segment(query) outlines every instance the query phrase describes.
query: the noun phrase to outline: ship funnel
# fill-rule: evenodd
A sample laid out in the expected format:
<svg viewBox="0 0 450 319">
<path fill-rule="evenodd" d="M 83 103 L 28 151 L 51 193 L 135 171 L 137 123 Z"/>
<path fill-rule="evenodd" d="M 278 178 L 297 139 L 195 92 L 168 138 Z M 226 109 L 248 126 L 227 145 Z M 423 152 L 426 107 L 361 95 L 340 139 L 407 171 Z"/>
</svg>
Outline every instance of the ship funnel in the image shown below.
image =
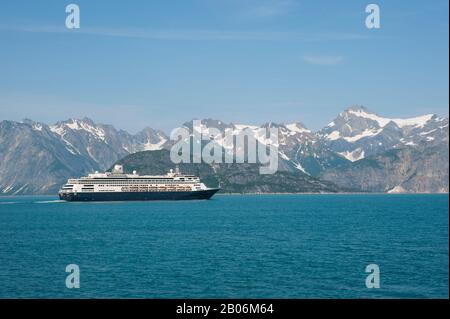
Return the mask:
<svg viewBox="0 0 450 319">
<path fill-rule="evenodd" d="M 123 166 L 121 165 L 115 165 L 113 169 L 113 173 L 122 174 L 123 174 Z"/>
</svg>

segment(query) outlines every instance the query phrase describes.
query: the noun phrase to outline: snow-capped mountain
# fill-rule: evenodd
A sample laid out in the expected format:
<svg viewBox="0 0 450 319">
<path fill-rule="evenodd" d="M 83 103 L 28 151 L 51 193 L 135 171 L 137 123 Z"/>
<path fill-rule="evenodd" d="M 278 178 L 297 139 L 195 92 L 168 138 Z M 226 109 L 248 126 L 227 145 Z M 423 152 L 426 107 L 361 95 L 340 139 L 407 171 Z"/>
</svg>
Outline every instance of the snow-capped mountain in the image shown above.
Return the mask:
<svg viewBox="0 0 450 319">
<path fill-rule="evenodd" d="M 74 154 L 78 154 L 90 158 L 97 163 L 100 169 L 106 169 L 113 163 L 127 154 L 145 150 L 154 150 L 161 149 L 169 138 L 161 131 L 147 128 L 136 134 L 132 135 L 122 130 L 116 130 L 112 125 L 97 124 L 87 117 L 82 119 L 72 119 L 51 125 L 49 128 L 54 134 L 64 142 L 68 151 Z"/>
<path fill-rule="evenodd" d="M 254 136 L 260 143 L 276 145 L 274 141 L 256 129 L 278 127 L 278 142 L 279 170 L 305 177 L 317 178 L 333 182 L 343 188 L 368 191 L 448 191 L 448 161 L 449 135 L 448 118 L 442 118 L 431 114 L 407 119 L 389 118 L 382 117 L 362 106 L 354 106 L 343 111 L 329 124 L 317 132 L 313 132 L 300 122 L 282 123 L 269 122 L 261 125 L 229 123 L 212 119 L 201 120 L 202 130 L 217 128 L 220 134 L 211 129 L 207 132 L 213 140 L 236 157 L 233 142 L 223 138 L 222 134 L 229 128 L 236 134 L 245 130 Z M 27 120 L 20 122 L 0 121 L 0 194 L 45 193 L 54 193 L 67 178 L 98 170 L 104 170 L 125 156 L 141 151 L 168 149 L 174 144 L 165 133 L 148 127 L 134 135 L 109 125 L 99 124 L 87 118 L 66 120 L 50 125 Z M 193 120 L 182 124 L 192 132 Z M 226 170 L 235 170 L 237 166 L 232 166 Z"/>
<path fill-rule="evenodd" d="M 298 156 L 297 152 L 299 148 L 315 142 L 315 134 L 309 130 L 301 123 L 281 124 L 271 122 L 260 125 L 225 123 L 218 120 L 208 119 L 200 120 L 200 126 L 197 130 L 201 129 L 202 133 L 210 136 L 212 140 L 202 142 L 205 144 L 211 141 L 223 147 L 224 152 L 229 153 L 237 158 L 239 157 L 238 151 L 242 151 L 237 145 L 236 137 L 232 140 L 224 138 L 226 130 L 232 130 L 234 136 L 244 133 L 250 135 L 257 141 L 265 145 L 271 144 L 278 147 L 279 157 L 279 169 L 284 170 L 297 170 L 309 175 L 297 161 Z M 278 129 L 278 143 L 270 138 L 262 128 L 270 128 L 274 127 Z M 193 126 L 193 120 L 183 124 L 191 133 L 192 138 Z M 220 134 L 218 134 L 210 128 L 215 128 L 219 130 Z"/>
<path fill-rule="evenodd" d="M 391 191 L 395 188 L 407 191 L 422 192 L 427 190 L 435 192 L 448 191 L 448 163 L 448 139 L 448 119 L 431 114 L 407 119 L 391 118 L 382 117 L 362 106 L 353 106 L 340 113 L 336 119 L 318 132 L 313 132 L 298 122 L 288 124 L 268 123 L 259 126 L 244 124 L 229 124 L 216 120 L 209 119 L 201 121 L 203 131 L 208 127 L 218 127 L 222 133 L 228 128 L 236 130 L 235 134 L 243 130 L 253 132 L 255 139 L 263 143 L 275 143 L 261 136 L 257 129 L 261 127 L 277 127 L 279 131 L 278 139 L 279 169 L 284 171 L 301 172 L 311 176 L 331 181 L 345 188 L 368 191 Z M 217 136 L 213 139 L 227 151 L 233 150 L 233 145 Z M 398 157 L 392 157 L 391 150 L 406 150 L 395 153 Z M 345 176 L 341 172 L 351 172 L 352 180 Z M 380 170 L 370 170 L 374 162 Z M 192 122 L 186 122 L 185 126 L 192 128 Z M 389 178 L 381 178 L 388 170 Z M 411 161 L 411 155 L 418 160 Z M 399 170 L 398 174 L 394 174 L 395 168 Z M 428 160 L 434 157 L 433 164 Z M 364 175 L 371 171 L 370 176 Z"/>
<path fill-rule="evenodd" d="M 387 150 L 404 146 L 418 146 L 425 143 L 429 144 L 448 139 L 448 119 L 439 117 L 432 114 L 411 118 L 403 119 L 394 119 L 382 117 L 370 111 L 362 106 L 355 106 L 349 108 L 343 112 L 323 129 L 318 134 L 322 142 L 326 145 L 333 151 L 351 161 L 356 161 L 371 156 L 379 154 Z"/>
<path fill-rule="evenodd" d="M 112 164 L 126 155 L 140 151 L 161 149 L 168 139 L 162 131 L 147 128 L 135 135 L 116 129 L 110 125 L 97 124 L 87 118 L 82 119 L 70 119 L 50 126 L 27 119 L 21 122 L 7 121 L 0 122 L 0 194 L 41 193 L 51 193 L 56 191 L 64 180 L 70 177 L 94 171 L 107 169 Z"/>
<path fill-rule="evenodd" d="M 81 172 L 85 172 L 98 169 L 97 163 L 90 158 L 82 155 L 67 147 L 67 144 L 57 137 L 46 125 L 29 121 L 24 121 L 23 123 L 11 121 L 0 121 L 0 194 L 9 194 L 52 193 L 60 187 L 62 181 L 70 176 L 76 176 Z"/>
</svg>

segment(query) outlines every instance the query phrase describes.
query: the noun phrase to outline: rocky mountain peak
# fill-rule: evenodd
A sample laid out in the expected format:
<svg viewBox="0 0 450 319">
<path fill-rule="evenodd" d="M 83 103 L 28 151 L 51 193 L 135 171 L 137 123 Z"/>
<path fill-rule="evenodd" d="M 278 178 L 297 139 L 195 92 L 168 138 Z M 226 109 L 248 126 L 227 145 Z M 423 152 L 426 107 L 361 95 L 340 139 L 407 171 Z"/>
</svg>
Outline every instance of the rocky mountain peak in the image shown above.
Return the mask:
<svg viewBox="0 0 450 319">
<path fill-rule="evenodd" d="M 292 122 L 294 123 L 284 124 L 284 125 L 287 129 L 293 132 L 300 133 L 311 133 L 311 131 L 301 122 Z"/>
</svg>

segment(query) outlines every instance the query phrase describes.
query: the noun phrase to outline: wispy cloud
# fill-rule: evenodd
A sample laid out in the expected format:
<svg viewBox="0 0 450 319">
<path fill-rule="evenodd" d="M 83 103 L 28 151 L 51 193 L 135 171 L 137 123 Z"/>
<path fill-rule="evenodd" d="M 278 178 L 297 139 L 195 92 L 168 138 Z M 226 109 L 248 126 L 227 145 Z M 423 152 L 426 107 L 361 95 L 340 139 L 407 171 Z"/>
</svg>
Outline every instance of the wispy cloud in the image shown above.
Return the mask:
<svg viewBox="0 0 450 319">
<path fill-rule="evenodd" d="M 298 4 L 298 1 L 292 0 L 259 0 L 252 3 L 248 7 L 244 9 L 241 15 L 248 17 L 263 18 L 278 16 L 287 14 L 296 8 Z"/>
<path fill-rule="evenodd" d="M 303 60 L 307 63 L 317 65 L 325 65 L 330 66 L 339 64 L 345 59 L 341 56 L 329 56 L 309 55 L 305 55 L 304 57 L 303 55 Z"/>
<path fill-rule="evenodd" d="M 201 29 L 158 29 L 136 28 L 120 28 L 98 27 L 83 26 L 79 29 L 74 29 L 70 30 L 62 26 L 30 26 L 23 25 L 21 26 L 4 26 L 0 25 L 0 31 L 39 33 L 62 34 L 70 34 L 132 38 L 136 38 L 158 40 L 196 40 L 200 41 L 205 40 L 248 40 L 271 41 L 277 40 L 296 41 L 314 42 L 319 41 L 335 41 L 358 40 L 368 39 L 369 36 L 357 33 L 335 32 L 302 32 L 280 31 L 275 32 L 255 31 L 227 30 Z"/>
</svg>

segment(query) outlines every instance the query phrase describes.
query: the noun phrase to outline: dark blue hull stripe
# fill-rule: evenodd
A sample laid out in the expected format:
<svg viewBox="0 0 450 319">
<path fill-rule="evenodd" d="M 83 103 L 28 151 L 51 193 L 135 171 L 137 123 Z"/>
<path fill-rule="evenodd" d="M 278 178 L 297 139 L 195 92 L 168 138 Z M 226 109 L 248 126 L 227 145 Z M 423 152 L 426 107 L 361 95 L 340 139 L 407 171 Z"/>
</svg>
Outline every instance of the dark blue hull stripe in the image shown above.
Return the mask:
<svg viewBox="0 0 450 319">
<path fill-rule="evenodd" d="M 220 189 L 207 189 L 209 190 L 204 190 L 184 192 L 83 192 L 59 194 L 59 198 L 62 200 L 71 201 L 126 201 L 130 200 L 133 201 L 156 200 L 186 200 L 205 199 L 209 199 Z"/>
</svg>

